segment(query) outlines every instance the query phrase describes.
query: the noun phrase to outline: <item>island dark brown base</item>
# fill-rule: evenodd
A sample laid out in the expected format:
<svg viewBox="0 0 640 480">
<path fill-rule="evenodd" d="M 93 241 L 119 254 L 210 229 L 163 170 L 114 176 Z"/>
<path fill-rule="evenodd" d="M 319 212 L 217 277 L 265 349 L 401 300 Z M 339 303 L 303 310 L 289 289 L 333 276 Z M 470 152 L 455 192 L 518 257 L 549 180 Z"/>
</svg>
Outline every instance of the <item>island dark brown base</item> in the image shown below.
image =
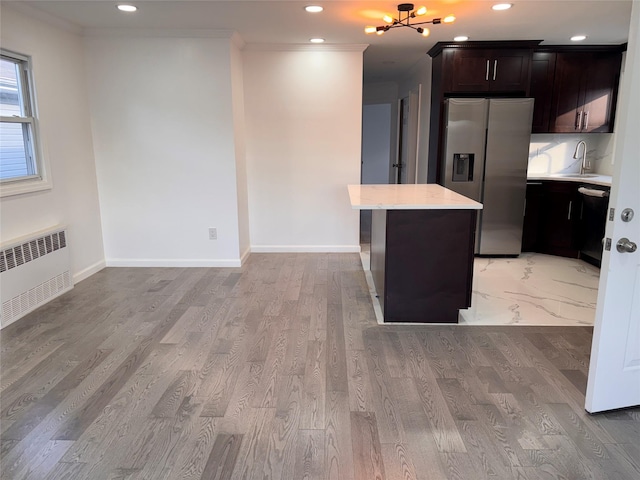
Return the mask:
<svg viewBox="0 0 640 480">
<path fill-rule="evenodd" d="M 458 310 L 471 306 L 476 218 L 477 210 L 373 210 L 371 246 L 371 271 L 382 308 L 385 322 L 446 323 L 458 323 Z"/>
</svg>

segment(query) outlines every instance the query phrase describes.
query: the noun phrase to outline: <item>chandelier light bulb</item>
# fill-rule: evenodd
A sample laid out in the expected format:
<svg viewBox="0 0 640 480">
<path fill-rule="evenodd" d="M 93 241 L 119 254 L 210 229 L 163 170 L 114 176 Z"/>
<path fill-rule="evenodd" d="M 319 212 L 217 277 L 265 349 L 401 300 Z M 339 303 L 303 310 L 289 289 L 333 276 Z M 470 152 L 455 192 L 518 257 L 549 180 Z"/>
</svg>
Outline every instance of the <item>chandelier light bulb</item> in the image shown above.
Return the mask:
<svg viewBox="0 0 640 480">
<path fill-rule="evenodd" d="M 323 11 L 323 7 L 315 5 L 310 5 L 305 7 L 305 10 L 310 13 L 318 13 Z"/>
<path fill-rule="evenodd" d="M 426 14 L 427 12 L 427 8 L 423 6 L 416 10 L 415 15 L 418 16 L 422 16 Z"/>
<path fill-rule="evenodd" d="M 514 4 L 508 3 L 500 3 L 492 6 L 492 9 L 496 11 L 501 11 L 510 9 L 513 5 Z"/>
<path fill-rule="evenodd" d="M 444 16 L 443 22 L 446 23 L 453 23 L 456 19 L 457 18 L 453 15 L 449 15 L 445 17 Z"/>
<path fill-rule="evenodd" d="M 385 23 L 390 24 L 394 22 L 394 18 L 389 15 L 385 15 L 383 18 L 383 20 Z"/>
<path fill-rule="evenodd" d="M 376 33 L 376 27 L 374 26 L 366 26 L 364 30 L 365 32 L 365 33 L 369 34 Z"/>
<path fill-rule="evenodd" d="M 423 28 L 421 34 L 424 37 L 428 37 L 430 34 L 430 30 L 427 28 Z"/>
<path fill-rule="evenodd" d="M 378 30 L 377 29 L 376 33 L 379 37 L 380 36 L 384 34 L 384 30 Z"/>
</svg>

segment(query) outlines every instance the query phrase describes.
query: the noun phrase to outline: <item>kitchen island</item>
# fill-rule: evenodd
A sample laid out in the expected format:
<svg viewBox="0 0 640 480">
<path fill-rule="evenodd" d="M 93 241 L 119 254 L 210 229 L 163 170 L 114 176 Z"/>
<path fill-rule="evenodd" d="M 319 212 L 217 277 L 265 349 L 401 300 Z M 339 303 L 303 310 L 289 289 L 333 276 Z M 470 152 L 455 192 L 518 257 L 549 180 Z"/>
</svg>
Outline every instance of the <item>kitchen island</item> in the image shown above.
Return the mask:
<svg viewBox="0 0 640 480">
<path fill-rule="evenodd" d="M 370 267 L 376 292 L 382 308 L 384 322 L 437 323 L 458 323 L 458 309 L 468 308 L 471 304 L 475 234 L 477 212 L 483 205 L 437 184 L 409 184 L 405 185 L 348 185 L 352 208 L 360 210 L 372 210 L 371 253 Z"/>
</svg>

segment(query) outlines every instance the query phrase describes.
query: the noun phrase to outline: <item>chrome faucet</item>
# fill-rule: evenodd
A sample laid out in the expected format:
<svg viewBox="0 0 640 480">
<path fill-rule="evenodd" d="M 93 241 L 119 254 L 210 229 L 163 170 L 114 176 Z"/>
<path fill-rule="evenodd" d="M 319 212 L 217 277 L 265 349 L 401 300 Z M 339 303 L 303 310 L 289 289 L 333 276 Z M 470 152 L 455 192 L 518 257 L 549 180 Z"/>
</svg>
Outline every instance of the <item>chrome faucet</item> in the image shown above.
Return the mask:
<svg viewBox="0 0 640 480">
<path fill-rule="evenodd" d="M 581 164 L 580 169 L 580 175 L 584 175 L 586 171 L 590 170 L 591 166 L 590 162 L 586 158 L 587 149 L 585 141 L 579 141 L 576 146 L 575 151 L 573 155 L 574 160 L 579 158 L 578 154 L 581 144 L 583 147 L 583 151 Z"/>
</svg>

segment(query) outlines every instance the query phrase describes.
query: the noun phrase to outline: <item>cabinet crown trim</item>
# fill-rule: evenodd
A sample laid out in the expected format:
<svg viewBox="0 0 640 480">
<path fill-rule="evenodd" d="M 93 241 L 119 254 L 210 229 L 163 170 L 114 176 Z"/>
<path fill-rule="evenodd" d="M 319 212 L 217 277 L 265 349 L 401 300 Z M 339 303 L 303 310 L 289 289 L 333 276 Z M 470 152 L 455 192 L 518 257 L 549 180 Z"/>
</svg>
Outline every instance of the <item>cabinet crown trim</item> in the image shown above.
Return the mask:
<svg viewBox="0 0 640 480">
<path fill-rule="evenodd" d="M 621 53 L 627 50 L 627 43 L 622 44 L 608 45 L 582 45 L 578 46 L 574 45 L 541 45 L 534 48 L 534 52 L 549 53 Z"/>
<path fill-rule="evenodd" d="M 432 58 L 440 54 L 445 49 L 533 49 L 539 46 L 539 45 L 543 40 L 511 40 L 507 41 L 478 41 L 456 42 L 438 42 L 426 53 Z"/>
</svg>

